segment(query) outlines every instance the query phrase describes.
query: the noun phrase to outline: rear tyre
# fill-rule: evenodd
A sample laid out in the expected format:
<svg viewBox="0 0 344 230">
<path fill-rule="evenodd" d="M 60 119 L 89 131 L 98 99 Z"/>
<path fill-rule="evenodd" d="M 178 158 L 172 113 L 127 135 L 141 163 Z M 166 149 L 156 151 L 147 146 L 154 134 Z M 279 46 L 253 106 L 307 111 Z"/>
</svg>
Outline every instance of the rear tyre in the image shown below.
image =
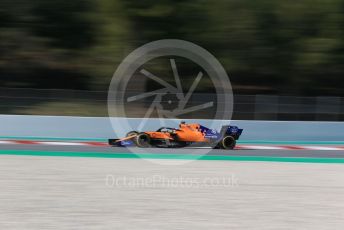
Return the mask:
<svg viewBox="0 0 344 230">
<path fill-rule="evenodd" d="M 137 147 L 146 148 L 151 146 L 151 139 L 149 135 L 145 133 L 140 133 L 136 136 L 135 141 L 135 143 Z"/>
<path fill-rule="evenodd" d="M 131 131 L 127 133 L 126 136 L 127 137 L 135 135 L 139 134 L 138 133 L 137 131 Z"/>
<path fill-rule="evenodd" d="M 219 141 L 218 147 L 222 149 L 233 150 L 236 145 L 236 141 L 234 137 L 230 136 L 225 136 L 225 138 L 224 136 L 220 142 Z"/>
</svg>

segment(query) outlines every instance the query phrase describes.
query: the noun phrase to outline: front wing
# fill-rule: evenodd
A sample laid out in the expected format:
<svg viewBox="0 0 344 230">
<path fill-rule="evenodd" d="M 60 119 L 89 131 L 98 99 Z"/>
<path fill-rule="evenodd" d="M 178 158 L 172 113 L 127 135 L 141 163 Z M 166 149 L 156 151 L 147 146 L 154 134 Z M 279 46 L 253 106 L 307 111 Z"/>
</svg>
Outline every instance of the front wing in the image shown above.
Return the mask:
<svg viewBox="0 0 344 230">
<path fill-rule="evenodd" d="M 109 139 L 108 142 L 109 145 L 116 147 L 131 147 L 135 146 L 135 143 L 131 140 L 127 140 L 113 139 Z"/>
</svg>

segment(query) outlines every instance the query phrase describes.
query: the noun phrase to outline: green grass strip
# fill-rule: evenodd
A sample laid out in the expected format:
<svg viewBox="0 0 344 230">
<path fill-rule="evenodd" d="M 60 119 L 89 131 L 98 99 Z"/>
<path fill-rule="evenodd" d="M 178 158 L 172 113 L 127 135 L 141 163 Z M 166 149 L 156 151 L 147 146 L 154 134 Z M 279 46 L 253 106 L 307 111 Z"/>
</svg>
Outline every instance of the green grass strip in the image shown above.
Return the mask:
<svg viewBox="0 0 344 230">
<path fill-rule="evenodd" d="M 140 159 L 138 158 L 147 159 L 162 159 L 185 160 L 209 160 L 242 161 L 248 161 L 271 162 L 287 162 L 310 163 L 344 163 L 344 158 L 314 158 L 292 157 L 278 157 L 256 156 L 230 156 L 208 155 L 198 155 L 164 154 L 153 154 L 149 153 L 145 154 L 121 153 L 114 153 L 92 152 L 75 152 L 53 151 L 45 151 L 23 150 L 0 150 L 0 155 L 10 155 L 33 156 L 43 156 L 66 157 L 84 157 L 107 158 L 113 158 Z"/>
</svg>

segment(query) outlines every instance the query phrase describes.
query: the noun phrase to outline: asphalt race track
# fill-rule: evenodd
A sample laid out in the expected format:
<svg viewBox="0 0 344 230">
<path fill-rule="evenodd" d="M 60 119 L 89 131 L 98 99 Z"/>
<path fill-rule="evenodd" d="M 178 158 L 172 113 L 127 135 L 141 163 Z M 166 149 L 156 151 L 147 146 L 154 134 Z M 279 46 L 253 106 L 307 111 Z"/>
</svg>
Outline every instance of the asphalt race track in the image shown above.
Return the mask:
<svg viewBox="0 0 344 230">
<path fill-rule="evenodd" d="M 0 229 L 17 230 L 47 229 L 51 230 L 76 229 L 103 229 L 107 230 L 120 229 L 196 229 L 200 230 L 217 229 L 297 229 L 342 230 L 344 225 L 344 168 L 342 164 L 322 164 L 222 161 L 193 161 L 180 165 L 169 166 L 140 159 L 118 159 L 28 156 L 12 156 L 0 155 L 0 203 L 1 207 L 0 218 Z M 119 183 L 114 183 L 114 179 L 119 179 Z M 230 178 L 232 183 L 224 183 L 230 181 L 225 178 Z"/>
<path fill-rule="evenodd" d="M 167 229 L 261 229 L 267 230 L 289 229 L 342 230 L 344 225 L 344 163 L 332 163 L 279 162 L 275 159 L 293 158 L 298 159 L 343 159 L 344 151 L 268 150 L 237 150 L 233 151 L 211 150 L 207 156 L 237 156 L 239 160 L 192 160 L 154 159 L 155 156 L 197 154 L 197 150 L 185 149 L 143 149 L 153 158 L 148 160 L 142 159 L 129 159 L 133 154 L 125 148 L 54 145 L 26 145 L 0 144 L 0 229 L 21 230 L 49 229 L 53 230 L 68 229 L 103 229 L 107 230 L 118 229 Z M 84 153 L 83 157 L 64 157 L 76 152 Z M 48 155 L 55 152 L 63 152 L 60 156 Z M 108 155 L 125 157 L 103 158 Z M 254 161 L 260 156 L 264 156 L 261 161 Z M 251 156 L 252 161 L 241 160 Z M 277 162 L 269 162 L 269 157 L 273 158 Z M 86 157 L 94 153 L 93 157 Z"/>
</svg>

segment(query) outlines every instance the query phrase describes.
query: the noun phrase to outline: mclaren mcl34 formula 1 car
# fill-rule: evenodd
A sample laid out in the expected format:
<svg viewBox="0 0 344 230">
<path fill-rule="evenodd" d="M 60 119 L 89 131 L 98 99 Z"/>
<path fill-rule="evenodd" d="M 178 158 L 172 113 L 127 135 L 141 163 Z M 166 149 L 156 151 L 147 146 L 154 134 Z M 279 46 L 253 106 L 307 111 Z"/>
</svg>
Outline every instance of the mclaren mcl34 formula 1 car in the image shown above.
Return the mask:
<svg viewBox="0 0 344 230">
<path fill-rule="evenodd" d="M 109 145 L 120 147 L 134 147 L 134 146 L 143 148 L 150 147 L 157 147 L 176 148 L 192 146 L 193 147 L 209 147 L 221 149 L 234 149 L 237 141 L 242 133 L 243 129 L 240 129 L 236 126 L 224 125 L 220 131 L 208 128 L 199 124 L 186 124 L 185 122 L 181 122 L 178 128 L 162 127 L 155 131 L 138 132 L 134 131 L 127 133 L 126 137 L 119 139 L 109 139 Z"/>
</svg>

